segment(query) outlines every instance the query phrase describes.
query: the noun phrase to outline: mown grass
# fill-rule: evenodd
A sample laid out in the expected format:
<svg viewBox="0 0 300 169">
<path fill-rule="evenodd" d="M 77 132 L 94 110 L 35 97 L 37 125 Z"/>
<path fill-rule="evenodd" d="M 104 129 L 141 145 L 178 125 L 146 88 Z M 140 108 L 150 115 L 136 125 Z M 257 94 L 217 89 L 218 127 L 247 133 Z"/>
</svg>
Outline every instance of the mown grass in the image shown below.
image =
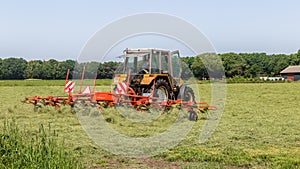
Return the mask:
<svg viewBox="0 0 300 169">
<path fill-rule="evenodd" d="M 300 168 L 300 105 L 300 83 L 272 83 L 268 84 L 264 83 L 258 84 L 253 84 L 227 84 L 227 94 L 225 111 L 215 132 L 209 140 L 202 144 L 199 143 L 199 137 L 202 127 L 205 122 L 205 118 L 202 119 L 197 122 L 189 122 L 194 124 L 192 129 L 184 140 L 180 142 L 177 146 L 167 151 L 149 159 L 153 162 L 150 164 L 141 160 L 115 156 L 95 144 L 84 132 L 76 115 L 70 113 L 70 108 L 65 107 L 60 111 L 47 107 L 34 112 L 32 105 L 24 105 L 19 101 L 28 95 L 65 95 L 61 86 L 51 86 L 47 87 L 31 86 L 17 86 L 13 87 L 5 86 L 0 87 L 1 89 L 0 119 L 13 119 L 29 133 L 35 134 L 41 124 L 45 126 L 51 124 L 51 128 L 59 134 L 59 140 L 65 140 L 65 148 L 73 152 L 75 157 L 83 162 L 84 167 L 121 167 L 125 168 L 142 167 L 166 168 L 176 163 L 178 167 L 189 168 L 290 168 Z M 161 115 L 156 119 L 145 112 L 138 114 L 131 113 L 123 114 L 111 108 L 101 112 L 113 128 L 121 133 L 134 137 L 147 137 L 165 130 L 169 125 L 161 125 L 162 122 L 172 123 L 172 119 L 176 114 L 168 113 Z M 201 84 L 199 88 L 202 100 L 209 101 L 210 95 L 210 84 Z M 131 120 L 134 118 L 140 119 L 144 117 L 146 120 L 154 118 L 156 121 L 139 124 Z M 92 110 L 86 116 L 92 117 L 99 116 L 99 112 Z M 207 117 L 204 113 L 202 117 Z M 157 165 L 152 165 L 152 163 L 157 163 Z M 161 163 L 166 165 L 159 166 Z"/>
</svg>

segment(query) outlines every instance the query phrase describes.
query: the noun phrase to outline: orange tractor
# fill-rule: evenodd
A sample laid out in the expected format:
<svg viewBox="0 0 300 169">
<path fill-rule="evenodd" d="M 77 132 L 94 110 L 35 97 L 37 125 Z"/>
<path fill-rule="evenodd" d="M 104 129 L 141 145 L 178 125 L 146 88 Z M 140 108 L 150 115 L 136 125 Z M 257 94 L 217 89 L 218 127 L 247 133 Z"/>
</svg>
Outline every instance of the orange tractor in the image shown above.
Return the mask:
<svg viewBox="0 0 300 169">
<path fill-rule="evenodd" d="M 100 92 L 87 90 L 81 91 L 81 86 L 79 92 L 73 92 L 74 82 L 68 80 L 69 72 L 67 73 L 65 91 L 69 93 L 68 97 L 48 96 L 49 97 L 31 96 L 27 97 L 23 102 L 33 104 L 36 108 L 45 105 L 50 105 L 58 108 L 62 105 L 69 105 L 73 107 L 76 103 L 83 103 L 100 109 L 117 105 L 123 105 L 130 106 L 139 111 L 146 111 L 152 108 L 164 110 L 168 110 L 173 107 L 186 108 L 190 114 L 189 118 L 196 121 L 198 118 L 198 113 L 194 109 L 204 112 L 208 110 L 215 110 L 216 108 L 205 102 L 196 102 L 194 92 L 192 88 L 183 83 L 182 77 L 182 68 L 179 51 L 175 51 L 171 52 L 166 50 L 156 49 L 126 49 L 124 52 L 125 59 L 124 64 L 117 69 L 113 79 L 114 89 L 110 92 Z M 83 69 L 82 80 L 84 79 L 84 71 Z"/>
</svg>

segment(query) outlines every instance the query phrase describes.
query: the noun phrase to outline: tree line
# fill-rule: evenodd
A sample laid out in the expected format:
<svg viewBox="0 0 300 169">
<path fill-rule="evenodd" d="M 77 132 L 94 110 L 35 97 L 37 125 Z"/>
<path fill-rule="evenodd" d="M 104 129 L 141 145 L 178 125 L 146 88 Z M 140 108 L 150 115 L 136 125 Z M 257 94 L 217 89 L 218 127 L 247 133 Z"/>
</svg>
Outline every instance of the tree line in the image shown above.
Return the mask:
<svg viewBox="0 0 300 169">
<path fill-rule="evenodd" d="M 0 79 L 4 80 L 13 79 L 43 79 L 48 80 L 61 79 L 65 79 L 66 77 L 67 70 L 70 69 L 70 74 L 69 78 L 72 78 L 73 76 L 80 77 L 84 66 L 86 64 L 85 77 L 92 79 L 97 75 L 97 78 L 105 79 L 112 78 L 115 70 L 119 63 L 115 62 L 108 62 L 102 63 L 96 62 L 82 63 L 78 63 L 74 60 L 58 61 L 54 59 L 51 59 L 47 61 L 35 60 L 27 61 L 22 58 L 11 58 L 1 59 L 0 57 Z"/>
<path fill-rule="evenodd" d="M 108 79 L 113 77 L 115 71 L 118 67 L 120 63 L 116 62 L 106 62 L 102 63 L 96 62 L 82 63 L 78 63 L 74 60 L 58 61 L 54 59 L 51 59 L 47 61 L 35 60 L 27 61 L 22 58 L 9 58 L 1 59 L 0 57 L 0 79 L 65 79 L 67 70 L 70 69 L 71 74 L 69 78 L 73 76 L 79 77 L 81 74 L 84 66 L 86 64 L 85 77 L 93 79 L 97 74 L 97 78 L 104 79 Z M 252 77 L 256 77 L 260 75 L 267 76 L 280 76 L 280 71 L 290 65 L 300 65 L 300 49 L 298 52 L 293 54 L 277 54 L 255 53 L 232 53 L 216 54 L 222 60 L 222 64 L 224 67 L 225 76 L 228 78 L 236 77 L 237 76 L 247 78 Z M 189 68 L 196 78 L 202 79 L 205 78 L 209 78 L 208 71 L 209 67 L 205 67 L 205 59 L 212 59 L 209 61 L 213 64 L 215 56 L 213 58 L 213 54 L 204 54 L 191 57 L 183 57 L 182 60 L 185 64 L 184 66 Z"/>
<path fill-rule="evenodd" d="M 228 78 L 238 77 L 247 78 L 254 78 L 260 76 L 266 76 L 271 77 L 276 76 L 280 76 L 280 71 L 287 67 L 291 65 L 300 65 L 300 49 L 297 53 L 289 54 L 277 54 L 255 53 L 232 53 L 234 52 L 221 54 L 216 55 L 221 59 L 224 70 L 225 76 Z M 206 67 L 203 62 L 204 61 L 210 58 L 215 58 L 214 54 L 203 54 L 193 57 L 186 57 L 182 58 L 182 59 L 190 69 L 193 72 L 194 76 L 200 79 L 205 78 L 209 78 L 209 76 L 206 69 L 210 66 Z M 214 60 L 210 60 L 209 62 L 213 64 Z"/>
</svg>

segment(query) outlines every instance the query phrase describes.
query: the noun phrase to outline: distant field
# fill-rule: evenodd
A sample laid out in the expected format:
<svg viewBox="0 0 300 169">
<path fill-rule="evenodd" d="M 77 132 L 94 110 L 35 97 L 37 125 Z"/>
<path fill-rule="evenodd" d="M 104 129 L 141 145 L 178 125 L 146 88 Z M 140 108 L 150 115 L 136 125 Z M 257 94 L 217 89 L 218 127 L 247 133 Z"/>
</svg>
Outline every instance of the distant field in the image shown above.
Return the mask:
<svg viewBox="0 0 300 169">
<path fill-rule="evenodd" d="M 0 86 L 64 86 L 65 84 L 65 80 L 37 80 L 33 79 L 31 80 L 0 80 Z M 109 85 L 112 83 L 112 79 L 101 79 L 96 81 L 96 85 Z M 86 83 L 88 81 L 89 84 L 93 84 L 93 81 L 95 80 L 85 80 Z M 77 80 L 78 82 L 80 81 L 78 80 Z"/>
<path fill-rule="evenodd" d="M 201 119 L 197 122 L 189 122 L 195 123 L 192 129 L 186 138 L 175 147 L 154 157 L 135 159 L 115 156 L 95 144 L 84 132 L 75 114 L 70 113 L 71 109 L 68 107 L 64 107 L 59 111 L 49 107 L 42 108 L 38 112 L 34 112 L 32 105 L 25 105 L 20 102 L 23 98 L 29 95 L 66 95 L 62 89 L 65 81 L 52 81 L 53 85 L 41 80 L 39 81 L 0 81 L 1 96 L 0 115 L 0 123 L 6 119 L 14 119 L 18 126 L 34 135 L 39 128 L 40 124 L 46 126 L 51 125 L 51 129 L 55 131 L 60 139 L 64 139 L 67 149 L 75 153 L 77 159 L 83 162 L 85 167 L 98 167 L 145 168 L 200 168 L 204 167 L 213 168 L 300 168 L 300 162 L 300 83 L 279 83 L 227 84 L 227 90 L 226 107 L 219 125 L 213 135 L 207 142 L 200 144 L 198 142 L 200 132 L 205 120 Z M 142 125 L 129 122 L 119 116 L 114 109 L 109 109 L 102 112 L 103 116 L 111 120 L 110 125 L 117 130 L 134 137 L 146 137 L 153 134 L 154 131 L 159 132 L 165 128 L 160 123 L 169 122 L 172 118 L 172 114 L 164 114 L 156 121 L 152 123 L 147 123 Z M 201 84 L 199 87 L 202 99 L 207 101 L 210 96 L 210 84 Z M 60 86 L 55 85 L 57 82 Z M 90 116 L 94 114 L 86 114 Z"/>
</svg>

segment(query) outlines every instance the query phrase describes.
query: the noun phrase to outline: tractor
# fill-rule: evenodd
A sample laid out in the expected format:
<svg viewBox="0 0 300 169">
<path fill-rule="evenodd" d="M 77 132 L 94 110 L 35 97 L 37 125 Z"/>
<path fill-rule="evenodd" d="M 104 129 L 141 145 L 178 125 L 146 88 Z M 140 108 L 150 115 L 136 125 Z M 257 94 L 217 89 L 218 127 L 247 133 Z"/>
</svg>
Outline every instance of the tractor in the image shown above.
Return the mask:
<svg viewBox="0 0 300 169">
<path fill-rule="evenodd" d="M 126 49 L 124 51 L 125 59 L 124 63 L 116 72 L 114 79 L 114 83 L 116 84 L 119 82 L 129 80 L 129 87 L 133 89 L 136 94 L 140 96 L 150 96 L 153 92 L 153 97 L 157 98 L 157 101 L 164 101 L 182 99 L 182 101 L 195 101 L 195 96 L 193 90 L 189 87 L 184 84 L 181 78 L 182 71 L 182 67 L 179 52 L 178 50 L 174 51 L 169 51 L 161 49 Z"/>
</svg>

